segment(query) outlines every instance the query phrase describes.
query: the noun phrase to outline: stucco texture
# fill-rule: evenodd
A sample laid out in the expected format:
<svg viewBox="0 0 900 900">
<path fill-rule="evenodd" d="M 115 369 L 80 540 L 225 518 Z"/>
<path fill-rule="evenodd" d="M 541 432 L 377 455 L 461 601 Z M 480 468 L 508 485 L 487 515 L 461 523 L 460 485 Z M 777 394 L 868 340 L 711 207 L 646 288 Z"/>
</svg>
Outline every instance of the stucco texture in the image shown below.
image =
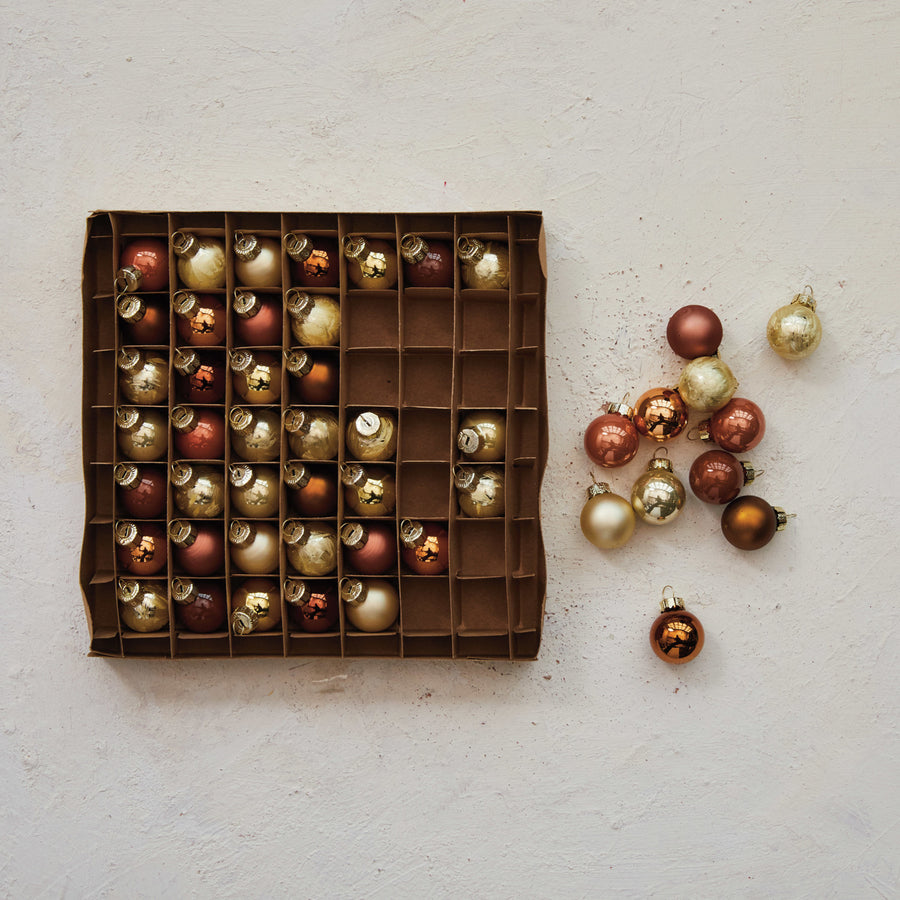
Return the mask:
<svg viewBox="0 0 900 900">
<path fill-rule="evenodd" d="M 742 0 L 738 2 L 437 0 L 273 3 L 1 2 L 2 260 L 0 571 L 0 766 L 0 890 L 7 897 L 895 897 L 900 895 L 900 822 L 898 818 L 897 463 L 900 87 L 900 9 L 891 0 Z M 85 215 L 94 208 L 330 210 L 543 209 L 549 256 L 547 343 L 551 441 L 542 499 L 549 577 L 543 651 L 535 664 L 364 660 L 154 662 L 90 660 L 76 570 L 83 525 L 80 418 L 80 269 Z M 590 469 L 580 439 L 603 402 L 676 381 L 681 366 L 664 341 L 667 317 L 688 302 L 711 305 L 726 327 L 722 353 L 769 421 L 765 441 L 749 457 L 766 472 L 756 492 L 799 516 L 761 552 L 743 554 L 721 539 L 717 511 L 692 498 L 670 529 L 641 528 L 626 549 L 603 554 L 584 541 L 577 524 Z M 651 654 L 646 635 L 663 584 L 673 584 L 706 627 L 706 649 L 690 666 L 668 667 Z M 815 289 L 826 335 L 814 356 L 794 365 L 774 356 L 764 338 L 768 315 L 809 282 Z M 628 467 L 610 473 L 613 488 L 626 494 L 654 449 L 647 444 Z M 684 480 L 698 446 L 679 438 L 671 455 Z"/>
</svg>

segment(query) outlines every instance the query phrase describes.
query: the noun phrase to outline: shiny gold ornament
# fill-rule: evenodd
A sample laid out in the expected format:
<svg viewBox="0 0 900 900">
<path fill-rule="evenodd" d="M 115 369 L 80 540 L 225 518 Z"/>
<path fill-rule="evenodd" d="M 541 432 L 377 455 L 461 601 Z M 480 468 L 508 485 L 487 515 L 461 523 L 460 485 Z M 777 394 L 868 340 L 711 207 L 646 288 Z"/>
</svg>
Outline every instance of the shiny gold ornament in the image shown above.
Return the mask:
<svg viewBox="0 0 900 900">
<path fill-rule="evenodd" d="M 351 458 L 364 461 L 388 460 L 395 455 L 397 444 L 396 416 L 386 412 L 381 413 L 369 410 L 354 417 L 347 426 L 346 442 Z"/>
<path fill-rule="evenodd" d="M 232 596 L 232 605 L 231 624 L 233 633 L 238 637 L 257 632 L 271 631 L 281 623 L 281 600 L 279 588 L 273 580 L 265 578 L 253 578 L 242 582 Z"/>
<path fill-rule="evenodd" d="M 191 233 L 178 231 L 172 235 L 172 246 L 177 259 L 177 269 L 179 277 L 184 285 L 190 289 L 202 291 L 218 289 L 225 286 L 226 276 L 225 251 L 222 241 L 216 238 L 199 236 Z"/>
<path fill-rule="evenodd" d="M 504 473 L 502 468 L 487 466 L 471 466 L 457 465 L 454 469 L 454 480 L 460 508 L 464 516 L 482 518 L 503 516 L 505 509 Z"/>
<path fill-rule="evenodd" d="M 337 346 L 340 341 L 341 316 L 339 303 L 336 299 L 323 295 L 311 295 L 299 289 L 293 288 L 285 294 L 285 302 L 290 318 L 292 332 L 299 343 L 305 346 Z"/>
<path fill-rule="evenodd" d="M 649 462 L 647 471 L 636 480 L 631 493 L 631 503 L 637 517 L 646 523 L 654 525 L 664 525 L 669 524 L 676 519 L 684 505 L 686 498 L 684 486 L 674 473 L 670 460 L 654 456 Z"/>
<path fill-rule="evenodd" d="M 666 388 L 654 388 L 641 395 L 635 405 L 633 413 L 633 423 L 638 433 L 647 438 L 661 442 L 672 439 L 682 432 L 688 421 L 688 413 L 684 402 L 677 391 Z"/>
<path fill-rule="evenodd" d="M 229 468 L 229 478 L 231 485 L 230 495 L 232 507 L 238 515 L 254 518 L 264 518 L 277 517 L 279 508 L 279 479 L 277 470 L 264 466 L 255 467 L 247 464 L 232 464 Z"/>
<path fill-rule="evenodd" d="M 119 577 L 116 589 L 120 618 L 124 625 L 133 631 L 147 633 L 159 631 L 169 624 L 169 613 L 167 596 L 164 582 L 138 581 Z"/>
<path fill-rule="evenodd" d="M 345 487 L 344 494 L 346 504 L 355 514 L 366 517 L 378 517 L 392 515 L 396 504 L 396 486 L 393 474 L 386 469 L 375 466 L 364 466 L 357 464 L 346 464 L 341 466 L 341 480 Z"/>
<path fill-rule="evenodd" d="M 305 522 L 295 519 L 285 520 L 282 530 L 282 536 L 286 545 L 287 558 L 294 569 L 304 576 L 315 577 L 328 575 L 336 571 L 338 547 L 336 530 L 325 522 Z"/>
<path fill-rule="evenodd" d="M 235 567 L 246 574 L 261 575 L 277 572 L 279 561 L 279 538 L 277 526 L 266 522 L 252 522 L 244 520 L 233 520 L 230 524 L 228 534 L 230 558 Z"/>
<path fill-rule="evenodd" d="M 656 618 L 650 629 L 650 643 L 654 653 L 665 662 L 672 664 L 683 664 L 696 658 L 702 650 L 705 637 L 703 627 L 695 615 L 685 611 L 683 600 L 674 596 L 674 591 L 668 584 L 663 590 L 663 598 L 660 602 L 661 615 Z M 666 597 L 666 589 L 672 590 L 672 596 Z"/>
<path fill-rule="evenodd" d="M 494 410 L 470 411 L 462 418 L 457 438 L 457 446 L 466 459 L 475 462 L 495 462 L 502 461 L 505 455 L 506 437 L 506 422 L 505 413 Z"/>
<path fill-rule="evenodd" d="M 622 497 L 612 492 L 608 483 L 595 481 L 587 490 L 588 499 L 582 510 L 580 520 L 581 529 L 585 537 L 599 549 L 614 549 L 624 546 L 633 535 L 636 523 L 634 510 L 629 502 Z"/>
<path fill-rule="evenodd" d="M 148 461 L 157 460 L 167 455 L 168 443 L 168 424 L 166 412 L 154 409 L 139 409 L 129 406 L 121 406 L 116 409 L 117 439 L 120 450 L 127 458 L 137 461 Z"/>
<path fill-rule="evenodd" d="M 371 290 L 383 290 L 393 288 L 397 281 L 398 271 L 396 250 L 384 241 L 357 235 L 343 237 L 342 250 L 348 261 L 347 270 L 348 277 L 356 287 Z"/>
<path fill-rule="evenodd" d="M 725 406 L 732 398 L 738 386 L 738 382 L 727 365 L 718 356 L 707 356 L 695 358 L 686 364 L 679 379 L 677 390 L 686 405 L 697 412 L 713 412 Z"/>
<path fill-rule="evenodd" d="M 466 288 L 486 290 L 491 289 L 508 289 L 510 276 L 509 253 L 507 245 L 496 241 L 482 241 L 471 236 L 463 235 L 457 239 L 457 254 L 461 262 L 461 277 Z"/>
<path fill-rule="evenodd" d="M 320 409 L 287 409 L 284 416 L 284 427 L 288 434 L 288 440 L 292 453 L 302 460 L 332 460 L 338 455 L 339 445 L 339 425 L 337 417 L 329 411 Z"/>
<path fill-rule="evenodd" d="M 270 409 L 258 409 L 250 410 L 240 407 L 233 407 L 228 415 L 231 428 L 231 444 L 234 451 L 245 460 L 252 462 L 272 461 L 278 459 L 280 454 L 280 437 L 281 425 L 278 411 Z"/>
<path fill-rule="evenodd" d="M 281 286 L 281 251 L 279 241 L 240 231 L 235 231 L 233 249 L 235 257 L 234 268 L 236 279 L 241 285 L 258 286 Z"/>
<path fill-rule="evenodd" d="M 224 510 L 225 494 L 225 479 L 222 470 L 206 465 L 195 465 L 184 462 L 174 462 L 171 467 L 170 479 L 174 489 L 173 496 L 176 507 L 186 518 L 214 518 L 220 516 Z"/>
<path fill-rule="evenodd" d="M 124 348 L 119 351 L 117 362 L 119 373 L 119 391 L 129 403 L 146 406 L 164 404 L 168 396 L 168 361 L 165 355 L 154 351 L 143 351 L 132 348 Z"/>
<path fill-rule="evenodd" d="M 233 385 L 236 392 L 244 402 L 254 404 L 272 404 L 278 402 L 281 394 L 281 364 L 279 359 L 272 354 L 264 352 L 255 353 L 248 350 L 235 350 L 230 353 L 229 360 L 233 375 Z"/>
<path fill-rule="evenodd" d="M 370 633 L 382 632 L 390 628 L 396 621 L 400 608 L 399 596 L 393 584 L 383 579 L 373 578 L 363 579 L 345 578 L 340 582 L 341 594 L 347 618 L 359 630 Z"/>
<path fill-rule="evenodd" d="M 821 341 L 822 329 L 821 323 L 815 311 L 816 307 L 812 288 L 807 285 L 803 293 L 796 294 L 791 303 L 776 310 L 769 319 L 766 331 L 768 341 L 773 350 L 784 359 L 795 360 L 804 358 L 813 353 Z"/>
</svg>

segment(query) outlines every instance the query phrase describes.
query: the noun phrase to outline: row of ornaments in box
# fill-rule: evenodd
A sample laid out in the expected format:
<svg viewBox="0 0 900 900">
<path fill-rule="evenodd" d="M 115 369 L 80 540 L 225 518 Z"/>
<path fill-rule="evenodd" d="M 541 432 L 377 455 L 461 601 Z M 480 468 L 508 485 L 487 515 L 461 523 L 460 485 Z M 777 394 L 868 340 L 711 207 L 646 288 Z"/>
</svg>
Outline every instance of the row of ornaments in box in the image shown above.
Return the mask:
<svg viewBox="0 0 900 900">
<path fill-rule="evenodd" d="M 289 263 L 294 283 L 310 289 L 339 287 L 341 267 L 337 240 L 290 231 L 280 242 L 272 237 L 239 231 L 234 233 L 232 268 L 237 284 L 253 288 L 280 288 L 283 282 L 282 247 Z M 224 241 L 219 237 L 178 230 L 170 236 L 179 284 L 191 291 L 219 290 L 226 286 L 228 261 Z M 398 284 L 398 249 L 393 241 L 359 235 L 345 235 L 340 246 L 346 261 L 346 275 L 353 288 L 368 290 L 391 290 Z M 127 241 L 120 252 L 114 285 L 122 293 L 165 291 L 170 287 L 169 248 L 164 240 L 152 236 Z M 473 235 L 463 235 L 457 238 L 456 252 L 460 265 L 460 279 L 466 288 L 485 290 L 507 290 L 510 282 L 509 245 L 495 240 L 483 241 Z M 452 287 L 454 282 L 454 254 L 449 243 L 409 233 L 402 236 L 399 247 L 403 263 L 404 284 L 413 287 Z"/>
</svg>

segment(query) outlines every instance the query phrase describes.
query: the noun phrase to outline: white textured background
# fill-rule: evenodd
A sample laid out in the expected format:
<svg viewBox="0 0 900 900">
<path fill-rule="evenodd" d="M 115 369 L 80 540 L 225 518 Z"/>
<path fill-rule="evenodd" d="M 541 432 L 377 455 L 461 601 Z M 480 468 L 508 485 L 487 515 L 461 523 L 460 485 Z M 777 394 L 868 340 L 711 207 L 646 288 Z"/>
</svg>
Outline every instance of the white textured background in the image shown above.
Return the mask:
<svg viewBox="0 0 900 900">
<path fill-rule="evenodd" d="M 898 264 L 900 189 L 900 9 L 894 0 L 758 0 L 754 2 L 398 0 L 280 4 L 4 0 L 2 17 L 2 297 L 0 600 L 1 887 L 9 897 L 885 897 L 900 895 L 897 618 Z M 80 270 L 84 217 L 91 208 L 372 210 L 543 209 L 550 257 L 547 343 L 552 435 L 543 498 L 549 577 L 544 647 L 537 664 L 275 661 L 118 664 L 84 657 L 88 639 L 76 577 L 83 518 L 80 454 Z M 750 457 L 767 471 L 756 492 L 800 516 L 762 552 L 742 555 L 720 537 L 717 512 L 693 499 L 671 529 L 641 529 L 627 549 L 603 556 L 582 539 L 577 521 L 589 470 L 580 435 L 603 401 L 676 380 L 680 365 L 665 343 L 665 321 L 678 306 L 708 303 L 726 324 L 722 353 L 769 419 L 766 440 Z M 650 654 L 646 635 L 663 584 L 673 583 L 707 627 L 707 648 L 690 667 L 667 667 Z M 767 349 L 766 318 L 808 282 L 815 287 L 826 338 L 809 361 L 787 365 Z M 652 448 L 610 479 L 625 494 Z M 672 453 L 683 477 L 698 448 L 681 439 Z"/>
</svg>

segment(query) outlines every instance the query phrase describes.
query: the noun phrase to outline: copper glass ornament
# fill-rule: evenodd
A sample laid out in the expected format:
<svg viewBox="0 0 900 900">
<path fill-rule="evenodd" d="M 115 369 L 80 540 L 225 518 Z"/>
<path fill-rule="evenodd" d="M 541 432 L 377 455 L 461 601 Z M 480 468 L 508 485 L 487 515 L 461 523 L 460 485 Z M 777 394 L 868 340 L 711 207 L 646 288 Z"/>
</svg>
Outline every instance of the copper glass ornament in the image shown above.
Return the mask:
<svg viewBox="0 0 900 900">
<path fill-rule="evenodd" d="M 719 450 L 710 450 L 700 455 L 691 466 L 689 479 L 692 490 L 697 497 L 704 502 L 714 504 L 727 504 L 736 497 L 744 485 L 752 483 L 761 472 L 757 472 L 749 462 L 739 460 L 729 453 Z"/>
<path fill-rule="evenodd" d="M 199 352 L 190 348 L 175 348 L 173 359 L 173 367 L 175 371 L 176 393 L 180 399 L 190 403 L 207 404 L 217 404 L 224 400 L 226 389 L 226 373 L 224 363 L 218 354 Z"/>
<path fill-rule="evenodd" d="M 619 467 L 628 463 L 636 455 L 639 444 L 639 435 L 636 427 L 632 421 L 635 411 L 624 401 L 618 404 L 610 403 L 607 407 L 607 412 L 593 420 L 585 431 L 584 440 L 585 451 L 592 462 L 607 468 Z"/>
<path fill-rule="evenodd" d="M 171 467 L 170 479 L 173 486 L 173 497 L 176 508 L 187 518 L 214 518 L 220 516 L 224 510 L 225 492 L 225 479 L 221 469 L 205 465 L 190 464 L 185 462 L 174 462 Z"/>
<path fill-rule="evenodd" d="M 683 599 L 674 596 L 666 597 L 666 590 L 673 590 L 668 584 L 663 590 L 663 598 L 660 602 L 661 615 L 656 618 L 650 629 L 650 643 L 654 653 L 665 662 L 672 664 L 684 664 L 696 658 L 702 650 L 705 638 L 703 627 L 695 615 L 684 610 Z"/>
<path fill-rule="evenodd" d="M 491 410 L 467 412 L 460 421 L 460 429 L 457 435 L 457 446 L 461 454 L 469 461 L 482 463 L 502 461 L 505 455 L 506 439 L 506 418 L 504 412 Z"/>
<path fill-rule="evenodd" d="M 631 504 L 637 517 L 646 524 L 663 525 L 671 524 L 679 515 L 684 505 L 686 496 L 683 484 L 674 473 L 672 463 L 667 459 L 654 456 L 650 461 L 646 472 L 636 480 L 631 493 Z"/>
<path fill-rule="evenodd" d="M 283 329 L 281 304 L 276 297 L 268 295 L 260 295 L 251 291 L 237 289 L 234 293 L 232 308 L 235 314 L 233 321 L 235 341 L 238 345 L 253 346 L 281 346 Z"/>
<path fill-rule="evenodd" d="M 496 289 L 508 289 L 510 273 L 508 248 L 506 244 L 496 241 L 483 241 L 469 235 L 462 235 L 457 240 L 457 252 L 461 265 L 461 278 L 466 288 L 483 290 Z"/>
<path fill-rule="evenodd" d="M 661 442 L 672 439 L 682 432 L 687 423 L 688 416 L 686 406 L 676 390 L 664 388 L 654 388 L 641 395 L 635 405 L 634 410 L 633 423 L 639 434 L 647 438 Z"/>
<path fill-rule="evenodd" d="M 288 435 L 288 440 L 292 453 L 301 459 L 312 460 L 332 460 L 338 455 L 339 445 L 339 425 L 337 417 L 329 411 L 320 409 L 287 409 L 284 416 L 284 427 Z"/>
<path fill-rule="evenodd" d="M 636 522 L 634 508 L 625 498 L 613 493 L 608 483 L 595 481 L 587 490 L 588 498 L 581 512 L 580 521 L 581 530 L 586 538 L 600 549 L 616 549 L 625 545 L 631 538 L 634 532 Z"/>
<path fill-rule="evenodd" d="M 158 632 L 169 624 L 169 613 L 165 584 L 151 581 L 140 581 L 123 578 L 118 578 L 116 588 L 120 619 L 125 626 L 133 631 L 144 633 Z"/>
<path fill-rule="evenodd" d="M 471 466 L 457 465 L 454 469 L 454 481 L 461 513 L 467 517 L 483 518 L 503 516 L 505 509 L 505 496 L 504 473 L 502 468 L 490 466 Z"/>
<path fill-rule="evenodd" d="M 218 631 L 224 626 L 227 616 L 226 599 L 224 586 L 218 582 L 208 581 L 196 581 L 188 578 L 174 577 L 171 583 L 172 595 L 177 618 L 181 626 L 194 633 L 208 634 Z"/>
<path fill-rule="evenodd" d="M 398 272 L 396 250 L 385 241 L 357 235 L 346 235 L 343 240 L 343 251 L 347 261 L 347 275 L 355 287 L 370 290 L 381 290 L 393 288 L 397 281 Z"/>
<path fill-rule="evenodd" d="M 242 401 L 251 404 L 272 404 L 278 402 L 281 394 L 281 362 L 274 354 L 261 351 L 238 350 L 230 352 L 229 361 L 233 376 L 233 388 Z"/>
<path fill-rule="evenodd" d="M 703 356 L 714 356 L 717 352 L 723 336 L 723 328 L 719 317 L 710 309 L 701 305 L 688 305 L 675 312 L 669 320 L 666 332 L 669 345 L 676 354 L 688 360 Z"/>
<path fill-rule="evenodd" d="M 224 287 L 226 278 L 226 266 L 224 245 L 219 238 L 200 236 L 192 233 L 177 231 L 172 236 L 172 246 L 177 259 L 177 269 L 180 280 L 189 289 L 199 291 L 207 291 Z"/>
<path fill-rule="evenodd" d="M 173 295 L 173 307 L 176 317 L 176 329 L 179 339 L 186 344 L 193 346 L 217 346 L 225 343 L 227 314 L 225 306 L 219 298 L 213 295 L 196 293 L 180 290 Z"/>
<path fill-rule="evenodd" d="M 339 366 L 337 358 L 334 354 L 327 353 L 316 356 L 302 350 L 289 350 L 284 352 L 285 367 L 293 378 L 291 387 L 293 398 L 299 402 L 313 404 L 336 404 L 339 393 Z"/>
<path fill-rule="evenodd" d="M 340 584 L 341 598 L 344 602 L 345 614 L 350 623 L 361 631 L 371 633 L 382 632 L 392 627 L 396 621 L 400 608 L 399 597 L 396 589 L 392 583 L 383 579 L 374 578 L 366 579 L 344 578 Z"/>
<path fill-rule="evenodd" d="M 224 571 L 225 557 L 225 546 L 222 526 L 176 519 L 169 522 L 168 533 L 173 546 L 172 553 L 176 570 L 193 576 L 210 576 Z"/>
<path fill-rule="evenodd" d="M 234 255 L 234 274 L 239 284 L 248 286 L 271 287 L 281 285 L 281 249 L 279 241 L 270 238 L 235 230 L 233 247 Z"/>
<path fill-rule="evenodd" d="M 341 321 L 339 301 L 326 295 L 311 295 L 295 288 L 288 291 L 285 296 L 286 307 L 289 314 L 292 332 L 297 341 L 304 346 L 337 346 L 340 341 L 340 325 Z"/>
<path fill-rule="evenodd" d="M 768 321 L 766 332 L 768 342 L 774 351 L 784 359 L 795 360 L 804 358 L 813 353 L 820 343 L 822 335 L 821 323 L 815 311 L 816 307 L 812 289 L 808 284 L 803 292 L 795 295 L 791 303 L 775 311 Z"/>
<path fill-rule="evenodd" d="M 257 522 L 235 519 L 230 523 L 228 534 L 230 559 L 235 567 L 246 574 L 261 575 L 277 571 L 279 562 L 279 538 L 277 526 L 267 522 Z"/>
<path fill-rule="evenodd" d="M 421 575 L 439 575 L 445 573 L 449 567 L 449 539 L 447 529 L 439 523 L 431 522 L 424 523 L 414 520 L 405 519 L 400 522 L 401 555 L 405 563 L 413 573 Z"/>
<path fill-rule="evenodd" d="M 292 268 L 295 282 L 301 286 L 309 288 L 322 288 L 337 287 L 339 283 L 340 264 L 337 241 L 331 238 L 318 236 L 311 236 L 298 232 L 292 232 L 284 236 L 283 243 L 285 251 L 292 261 Z"/>
<path fill-rule="evenodd" d="M 268 632 L 276 628 L 281 622 L 281 600 L 279 588 L 274 580 L 266 578 L 252 578 L 242 582 L 232 596 L 231 628 L 235 636 L 242 636 L 256 632 Z"/>
<path fill-rule="evenodd" d="M 343 548 L 344 570 L 364 575 L 380 575 L 386 573 L 396 566 L 397 558 L 397 545 L 393 527 L 379 522 L 371 523 L 347 522 L 341 527 L 340 537 Z"/>
<path fill-rule="evenodd" d="M 243 459 L 250 462 L 262 462 L 276 460 L 280 456 L 281 423 L 278 410 L 264 408 L 248 409 L 236 406 L 232 408 L 229 414 L 229 422 L 231 430 L 231 445 L 234 452 Z"/>
<path fill-rule="evenodd" d="M 453 255 L 450 245 L 443 241 L 430 239 L 426 241 L 423 237 L 413 234 L 404 234 L 400 242 L 400 252 L 404 262 L 404 283 L 410 287 L 453 287 Z"/>
<path fill-rule="evenodd" d="M 125 338 L 132 343 L 146 345 L 167 345 L 169 341 L 168 301 L 160 298 L 144 298 L 122 293 L 116 300 L 116 310 L 123 327 Z"/>
<path fill-rule="evenodd" d="M 168 448 L 167 419 L 165 412 L 157 409 L 140 409 L 128 406 L 121 406 L 116 409 L 117 441 L 121 452 L 129 459 L 142 462 L 157 460 L 165 456 Z"/>
<path fill-rule="evenodd" d="M 697 412 L 711 412 L 722 408 L 734 395 L 738 383 L 728 366 L 718 356 L 707 356 L 694 359 L 687 363 L 682 371 L 677 388 L 679 394 L 686 405 Z"/>
<path fill-rule="evenodd" d="M 334 470 L 316 471 L 300 462 L 290 461 L 284 464 L 284 480 L 288 490 L 288 498 L 295 511 L 302 516 L 315 517 L 334 516 L 337 511 L 337 478 Z"/>
<path fill-rule="evenodd" d="M 716 412 L 711 418 L 699 424 L 698 429 L 700 438 L 705 441 L 709 440 L 717 444 L 724 450 L 734 453 L 741 453 L 756 447 L 765 435 L 765 417 L 757 404 L 744 398 L 733 398 L 730 402 Z"/>
<path fill-rule="evenodd" d="M 157 238 L 139 238 L 128 242 L 120 254 L 119 265 L 114 284 L 117 292 L 133 293 L 137 291 L 152 292 L 169 290 L 169 263 L 168 248 L 164 240 Z"/>
<path fill-rule="evenodd" d="M 284 580 L 284 594 L 291 620 L 307 633 L 320 633 L 331 630 L 337 623 L 340 615 L 337 590 L 335 584 L 329 581 L 313 581 L 289 577 Z"/>
<path fill-rule="evenodd" d="M 247 464 L 233 464 L 229 466 L 230 496 L 233 511 L 238 515 L 250 518 L 270 518 L 278 516 L 280 486 L 277 468 L 270 466 L 255 466 Z"/>
<path fill-rule="evenodd" d="M 319 577 L 331 574 L 336 570 L 338 561 L 337 534 L 332 526 L 324 522 L 290 519 L 285 521 L 282 527 L 282 535 L 286 548 L 288 561 L 293 568 L 302 575 L 313 577 Z"/>
<path fill-rule="evenodd" d="M 167 562 L 167 551 L 166 534 L 162 527 L 149 523 L 138 523 L 127 521 L 120 521 L 115 524 L 116 553 L 119 567 L 130 574 L 142 576 L 154 575 L 165 569 Z"/>
<path fill-rule="evenodd" d="M 368 410 L 350 418 L 346 434 L 346 443 L 350 458 L 363 461 L 375 461 L 391 459 L 396 454 L 397 440 L 397 427 L 395 414 Z"/>
<path fill-rule="evenodd" d="M 173 445 L 178 457 L 189 459 L 219 460 L 225 457 L 225 425 L 223 413 L 215 410 L 204 408 L 194 408 L 179 406 L 172 409 L 171 418 L 173 430 Z"/>
<path fill-rule="evenodd" d="M 164 518 L 166 514 L 167 492 L 167 479 L 164 471 L 160 468 L 148 466 L 139 466 L 128 463 L 121 463 L 114 468 L 114 477 L 117 487 L 117 502 L 123 513 L 135 518 Z"/>
<path fill-rule="evenodd" d="M 774 507 L 761 498 L 751 495 L 744 495 L 733 500 L 726 506 L 721 519 L 722 532 L 729 543 L 741 550 L 757 550 L 768 544 L 777 532 L 781 531 L 786 527 L 788 518 L 793 517 L 779 507 Z"/>
<path fill-rule="evenodd" d="M 365 517 L 379 517 L 392 515 L 396 505 L 396 486 L 393 474 L 383 467 L 369 466 L 354 463 L 341 465 L 341 479 L 344 486 L 344 497 L 346 505 L 354 514 Z"/>
</svg>

